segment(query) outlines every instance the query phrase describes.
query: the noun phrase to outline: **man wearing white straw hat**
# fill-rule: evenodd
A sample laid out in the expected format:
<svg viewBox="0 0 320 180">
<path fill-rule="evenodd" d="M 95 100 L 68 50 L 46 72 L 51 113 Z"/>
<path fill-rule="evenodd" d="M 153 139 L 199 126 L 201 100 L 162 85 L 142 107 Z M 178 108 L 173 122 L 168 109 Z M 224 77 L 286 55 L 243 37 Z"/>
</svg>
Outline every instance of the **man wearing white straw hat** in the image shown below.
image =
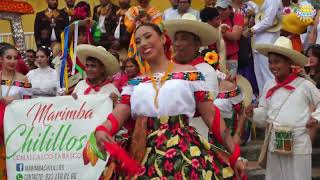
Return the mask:
<svg viewBox="0 0 320 180">
<path fill-rule="evenodd" d="M 73 92 L 72 96 L 76 99 L 77 95 L 101 94 L 105 94 L 109 96 L 115 104 L 117 102 L 117 98 L 121 95 L 117 89 L 111 82 L 109 78 L 120 70 L 119 64 L 116 58 L 110 53 L 100 46 L 96 47 L 96 46 L 85 44 L 83 44 L 78 46 L 77 50 L 77 54 L 81 63 L 85 65 L 85 69 L 87 78 L 79 82 L 76 86 Z"/>
<path fill-rule="evenodd" d="M 303 68 L 307 61 L 306 57 L 293 49 L 290 39 L 280 36 L 274 44 L 256 44 L 256 50 L 269 58 L 269 67 L 275 78 L 265 84 L 258 107 L 254 109 L 250 105 L 245 111 L 247 117 L 251 117 L 254 122 L 259 126 L 266 126 L 266 137 L 264 147 L 268 147 L 266 151 L 262 151 L 260 155 L 260 164 L 265 166 L 265 161 L 261 161 L 266 159 L 266 180 L 298 180 L 311 179 L 311 160 L 312 146 L 307 128 L 315 126 L 320 120 L 320 92 L 313 83 L 299 76 L 296 72 L 291 69 L 293 65 L 299 66 Z M 309 109 L 310 105 L 316 107 L 314 112 L 310 113 Z"/>
<path fill-rule="evenodd" d="M 219 91 L 217 73 L 216 75 L 215 69 L 208 64 L 204 61 L 203 57 L 199 56 L 199 50 L 201 46 L 206 46 L 211 44 L 215 42 L 217 38 L 218 31 L 214 28 L 208 24 L 201 22 L 197 21 L 196 17 L 191 14 L 185 14 L 181 19 L 165 21 L 165 27 L 167 28 L 169 36 L 173 40 L 174 58 L 177 63 L 184 64 L 190 64 L 194 66 L 204 75 L 207 87 L 209 88 L 210 92 L 215 98 Z M 196 120 L 190 122 L 197 130 L 203 137 L 208 138 L 208 129 L 200 118 Z"/>
<path fill-rule="evenodd" d="M 207 86 L 215 98 L 219 90 L 218 89 L 218 84 L 217 75 L 214 68 L 207 64 L 200 55 L 199 52 L 200 47 L 207 46 L 216 42 L 219 38 L 217 29 L 213 27 L 208 24 L 198 21 L 194 15 L 188 13 L 182 16 L 182 19 L 172 20 L 166 21 L 164 24 L 168 31 L 168 33 L 173 42 L 174 56 L 175 61 L 182 64 L 191 64 L 201 71 L 204 76 L 206 80 Z"/>
<path fill-rule="evenodd" d="M 249 34 L 254 36 L 253 42 L 257 44 L 262 43 L 273 44 L 280 35 L 281 23 L 281 16 L 283 7 L 281 0 L 265 0 L 261 7 L 260 11 L 256 16 L 256 21 L 254 26 L 245 32 Z M 269 80 L 273 78 L 273 76 L 268 67 L 268 61 L 266 57 L 259 53 L 260 52 L 254 51 L 254 69 L 257 81 L 260 95 L 262 91 L 264 84 Z"/>
</svg>

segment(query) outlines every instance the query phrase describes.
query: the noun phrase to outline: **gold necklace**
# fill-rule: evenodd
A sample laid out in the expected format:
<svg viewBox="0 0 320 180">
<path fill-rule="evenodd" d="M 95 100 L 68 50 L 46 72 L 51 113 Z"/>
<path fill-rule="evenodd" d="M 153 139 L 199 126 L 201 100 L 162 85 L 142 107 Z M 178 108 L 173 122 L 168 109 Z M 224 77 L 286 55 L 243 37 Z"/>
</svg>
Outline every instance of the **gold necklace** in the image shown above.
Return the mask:
<svg viewBox="0 0 320 180">
<path fill-rule="evenodd" d="M 154 100 L 154 104 L 157 110 L 159 106 L 158 105 L 158 99 L 159 91 L 162 86 L 167 79 L 170 72 L 172 71 L 174 64 L 171 60 L 168 65 L 167 69 L 164 74 L 165 75 L 161 78 L 160 82 L 160 86 L 158 89 L 157 84 L 157 83 L 154 76 L 151 76 L 151 72 L 149 70 L 150 78 L 152 82 L 153 87 L 156 92 L 156 94 Z"/>
</svg>

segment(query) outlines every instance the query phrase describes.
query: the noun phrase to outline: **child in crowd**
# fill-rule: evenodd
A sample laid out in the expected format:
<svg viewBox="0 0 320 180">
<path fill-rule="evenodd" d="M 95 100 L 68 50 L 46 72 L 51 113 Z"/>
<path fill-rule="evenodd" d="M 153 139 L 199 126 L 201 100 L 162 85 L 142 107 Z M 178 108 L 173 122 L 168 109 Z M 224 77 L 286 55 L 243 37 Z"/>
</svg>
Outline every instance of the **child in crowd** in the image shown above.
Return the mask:
<svg viewBox="0 0 320 180">
<path fill-rule="evenodd" d="M 256 44 L 257 51 L 269 58 L 269 67 L 275 78 L 266 83 L 260 99 L 258 108 L 249 107 L 245 109 L 246 116 L 251 118 L 258 126 L 266 126 L 266 139 L 265 143 L 269 146 L 267 152 L 263 153 L 266 157 L 266 180 L 271 180 L 276 179 L 283 180 L 292 179 L 290 180 L 311 179 L 311 159 L 312 147 L 307 127 L 314 127 L 320 119 L 320 91 L 309 81 L 299 76 L 292 69 L 293 64 L 304 67 L 307 62 L 307 58 L 299 52 L 294 50 L 290 39 L 280 36 L 274 44 Z M 310 113 L 310 106 L 313 106 L 315 110 Z"/>
</svg>

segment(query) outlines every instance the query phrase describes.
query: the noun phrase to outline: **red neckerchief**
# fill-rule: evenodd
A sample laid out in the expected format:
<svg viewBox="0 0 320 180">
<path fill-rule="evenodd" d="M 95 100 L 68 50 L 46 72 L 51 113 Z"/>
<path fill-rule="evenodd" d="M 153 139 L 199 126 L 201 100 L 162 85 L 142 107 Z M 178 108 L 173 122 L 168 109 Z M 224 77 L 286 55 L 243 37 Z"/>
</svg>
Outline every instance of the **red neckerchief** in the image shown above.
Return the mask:
<svg viewBox="0 0 320 180">
<path fill-rule="evenodd" d="M 204 58 L 200 56 L 196 58 L 190 63 L 189 62 L 190 65 L 195 66 L 202 63 L 205 63 Z"/>
<path fill-rule="evenodd" d="M 199 56 L 193 60 L 193 61 L 187 64 L 194 66 L 195 66 L 202 63 L 205 63 L 204 58 L 200 56 Z M 175 59 L 173 59 L 174 62 L 178 64 L 182 64 L 180 63 Z"/>
<path fill-rule="evenodd" d="M 103 82 L 97 85 L 93 85 L 87 80 L 89 79 L 86 79 L 86 83 L 87 83 L 89 87 L 84 91 L 84 95 L 88 95 L 92 89 L 96 92 L 99 92 L 101 88 L 101 87 L 105 86 L 105 85 L 110 83 L 111 82 L 110 80 L 106 80 Z"/>
<path fill-rule="evenodd" d="M 277 83 L 278 84 L 268 90 L 267 95 L 266 93 L 266 98 L 267 98 L 271 97 L 274 92 L 278 89 L 283 87 L 284 88 L 290 91 L 296 89 L 292 86 L 288 84 L 290 83 L 296 79 L 298 77 L 297 74 L 293 73 L 289 75 L 283 82 L 278 82 L 280 81 L 276 80 Z"/>
</svg>

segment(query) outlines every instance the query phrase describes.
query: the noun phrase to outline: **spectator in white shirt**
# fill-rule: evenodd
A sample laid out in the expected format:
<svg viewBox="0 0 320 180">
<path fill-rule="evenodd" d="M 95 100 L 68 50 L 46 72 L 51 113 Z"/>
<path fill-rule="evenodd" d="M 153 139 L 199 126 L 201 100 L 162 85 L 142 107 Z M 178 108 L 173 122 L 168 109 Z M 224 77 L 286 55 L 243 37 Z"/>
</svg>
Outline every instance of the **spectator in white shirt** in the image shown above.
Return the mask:
<svg viewBox="0 0 320 180">
<path fill-rule="evenodd" d="M 189 13 L 193 15 L 198 19 L 196 20 L 200 20 L 200 15 L 199 11 L 195 10 L 191 8 L 191 0 L 177 0 L 178 5 L 177 8 L 178 9 L 171 8 L 165 11 L 164 14 L 164 20 L 170 20 L 177 19 L 181 19 L 184 14 Z"/>
<path fill-rule="evenodd" d="M 173 9 L 177 9 L 178 5 L 178 0 L 170 0 L 171 5 Z"/>
<path fill-rule="evenodd" d="M 164 19 L 167 13 L 169 16 L 172 12 L 173 11 L 177 10 L 178 4 L 178 0 L 170 0 L 171 6 L 173 6 L 169 8 L 164 11 Z"/>
</svg>

